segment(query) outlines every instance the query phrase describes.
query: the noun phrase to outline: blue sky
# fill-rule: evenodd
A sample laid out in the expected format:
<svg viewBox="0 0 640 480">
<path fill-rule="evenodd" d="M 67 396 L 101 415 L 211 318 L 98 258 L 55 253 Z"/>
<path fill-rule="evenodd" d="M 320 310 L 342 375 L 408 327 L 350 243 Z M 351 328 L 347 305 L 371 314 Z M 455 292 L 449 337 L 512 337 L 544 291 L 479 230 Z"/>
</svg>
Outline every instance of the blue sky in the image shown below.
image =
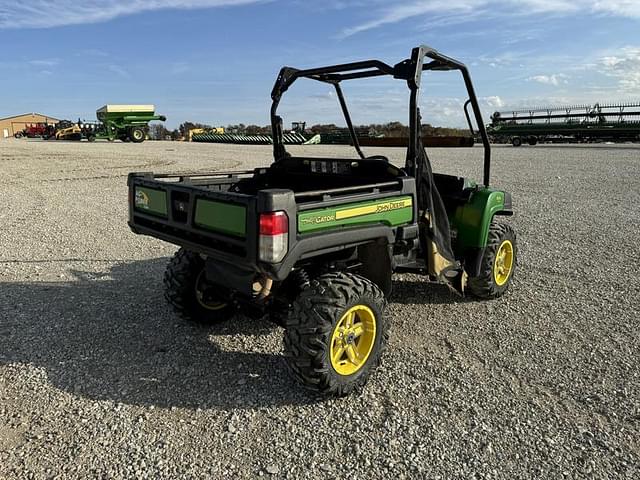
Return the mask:
<svg viewBox="0 0 640 480">
<path fill-rule="evenodd" d="M 40 0 L 19 2 L 0 0 L 0 44 L 4 46 L 0 61 L 0 116 L 36 111 L 62 118 L 95 119 L 95 109 L 106 103 L 154 103 L 172 128 L 186 119 L 220 126 L 232 123 L 268 124 L 269 94 L 280 66 L 308 67 L 372 58 L 393 64 L 408 56 L 412 47 L 423 42 L 468 64 L 486 115 L 495 110 L 535 105 L 640 100 L 640 0 L 326 0 L 319 2 L 298 0 L 59 0 L 55 2 Z M 356 123 L 406 121 L 407 87 L 397 80 L 354 81 L 344 87 Z M 461 80 L 453 73 L 434 73 L 425 79 L 422 101 L 424 120 L 437 125 L 463 126 L 460 107 L 465 98 Z M 300 81 L 282 103 L 284 121 L 340 122 L 337 101 L 326 86 Z"/>
</svg>

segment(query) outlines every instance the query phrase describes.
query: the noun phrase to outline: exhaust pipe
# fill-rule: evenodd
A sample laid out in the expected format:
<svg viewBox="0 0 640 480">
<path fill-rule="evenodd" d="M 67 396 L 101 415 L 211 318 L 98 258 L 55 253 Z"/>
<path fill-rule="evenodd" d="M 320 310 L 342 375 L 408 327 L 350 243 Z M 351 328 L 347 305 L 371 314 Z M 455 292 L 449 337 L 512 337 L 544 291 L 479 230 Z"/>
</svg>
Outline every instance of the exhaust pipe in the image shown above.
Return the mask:
<svg viewBox="0 0 640 480">
<path fill-rule="evenodd" d="M 257 300 L 263 300 L 270 295 L 273 284 L 273 280 L 266 276 L 264 276 L 259 279 L 253 283 L 252 288 L 254 296 Z"/>
</svg>

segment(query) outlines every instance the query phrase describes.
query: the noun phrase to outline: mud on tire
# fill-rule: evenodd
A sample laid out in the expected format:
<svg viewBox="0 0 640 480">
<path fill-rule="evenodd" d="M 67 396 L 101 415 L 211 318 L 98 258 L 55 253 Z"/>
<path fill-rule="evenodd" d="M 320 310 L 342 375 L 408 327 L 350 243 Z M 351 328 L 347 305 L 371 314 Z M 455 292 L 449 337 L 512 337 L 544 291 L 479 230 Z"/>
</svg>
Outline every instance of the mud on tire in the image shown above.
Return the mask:
<svg viewBox="0 0 640 480">
<path fill-rule="evenodd" d="M 384 314 L 386 303 L 383 293 L 375 284 L 361 276 L 347 273 L 331 273 L 322 275 L 316 279 L 294 301 L 286 322 L 284 342 L 286 362 L 294 378 L 307 388 L 328 395 L 343 396 L 362 389 L 371 374 L 379 364 L 389 336 L 389 323 Z M 359 308 L 362 306 L 373 312 L 375 320 L 375 333 L 372 337 L 373 345 L 365 361 L 354 373 L 347 375 L 338 373 L 334 367 L 331 358 L 333 335 L 338 324 L 353 307 Z"/>
</svg>

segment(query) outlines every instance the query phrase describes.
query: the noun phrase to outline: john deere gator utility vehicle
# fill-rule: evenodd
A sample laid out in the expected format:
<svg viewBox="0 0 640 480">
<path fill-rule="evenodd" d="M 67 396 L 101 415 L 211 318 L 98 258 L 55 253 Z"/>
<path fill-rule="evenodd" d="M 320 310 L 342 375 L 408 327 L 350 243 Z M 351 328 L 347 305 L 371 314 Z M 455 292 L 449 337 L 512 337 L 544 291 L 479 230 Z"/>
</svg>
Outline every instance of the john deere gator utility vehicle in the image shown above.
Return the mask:
<svg viewBox="0 0 640 480">
<path fill-rule="evenodd" d="M 425 281 L 441 282 L 484 299 L 502 296 L 513 279 L 517 250 L 515 233 L 509 225 L 497 221 L 497 216 L 512 216 L 511 195 L 490 187 L 490 147 L 469 73 L 464 65 L 424 45 L 413 49 L 411 57 L 393 66 L 374 60 L 302 70 L 288 67 L 281 69 L 272 92 L 271 115 L 274 161 L 270 166 L 247 171 L 186 175 L 135 173 L 129 174 L 130 226 L 135 233 L 153 236 L 181 247 L 171 260 L 164 275 L 165 296 L 181 318 L 201 322 L 215 322 L 229 318 L 239 311 L 258 316 L 266 314 L 284 326 L 285 360 L 294 377 L 307 387 L 325 394 L 343 395 L 361 388 L 379 363 L 389 334 L 390 321 L 384 314 L 386 299 L 391 293 L 393 272 L 411 272 L 423 275 Z M 421 139 L 418 100 L 422 71 L 460 70 L 469 96 L 465 109 L 470 127 L 469 104 L 484 147 L 484 177 L 482 185 L 461 177 L 433 173 Z M 282 95 L 300 78 L 327 83 L 335 89 L 357 155 L 352 158 L 320 158 L 290 155 L 282 144 L 283 120 L 276 114 Z M 396 167 L 383 156 L 366 156 L 360 147 L 341 88 L 342 81 L 387 76 L 404 81 L 408 85 L 410 135 L 404 169 Z"/>
</svg>

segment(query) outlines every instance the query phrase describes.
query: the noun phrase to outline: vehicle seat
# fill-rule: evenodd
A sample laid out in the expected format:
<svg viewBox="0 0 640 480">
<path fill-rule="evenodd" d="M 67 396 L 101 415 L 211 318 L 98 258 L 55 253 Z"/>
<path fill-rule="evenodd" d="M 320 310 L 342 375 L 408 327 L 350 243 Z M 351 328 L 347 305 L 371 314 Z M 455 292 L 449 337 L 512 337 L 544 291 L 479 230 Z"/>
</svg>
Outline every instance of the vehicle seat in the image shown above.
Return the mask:
<svg viewBox="0 0 640 480">
<path fill-rule="evenodd" d="M 464 177 L 442 174 L 434 174 L 433 176 L 436 187 L 445 205 L 445 207 L 448 213 L 453 213 L 459 205 L 467 203 L 471 194 L 474 189 L 470 187 Z"/>
</svg>

